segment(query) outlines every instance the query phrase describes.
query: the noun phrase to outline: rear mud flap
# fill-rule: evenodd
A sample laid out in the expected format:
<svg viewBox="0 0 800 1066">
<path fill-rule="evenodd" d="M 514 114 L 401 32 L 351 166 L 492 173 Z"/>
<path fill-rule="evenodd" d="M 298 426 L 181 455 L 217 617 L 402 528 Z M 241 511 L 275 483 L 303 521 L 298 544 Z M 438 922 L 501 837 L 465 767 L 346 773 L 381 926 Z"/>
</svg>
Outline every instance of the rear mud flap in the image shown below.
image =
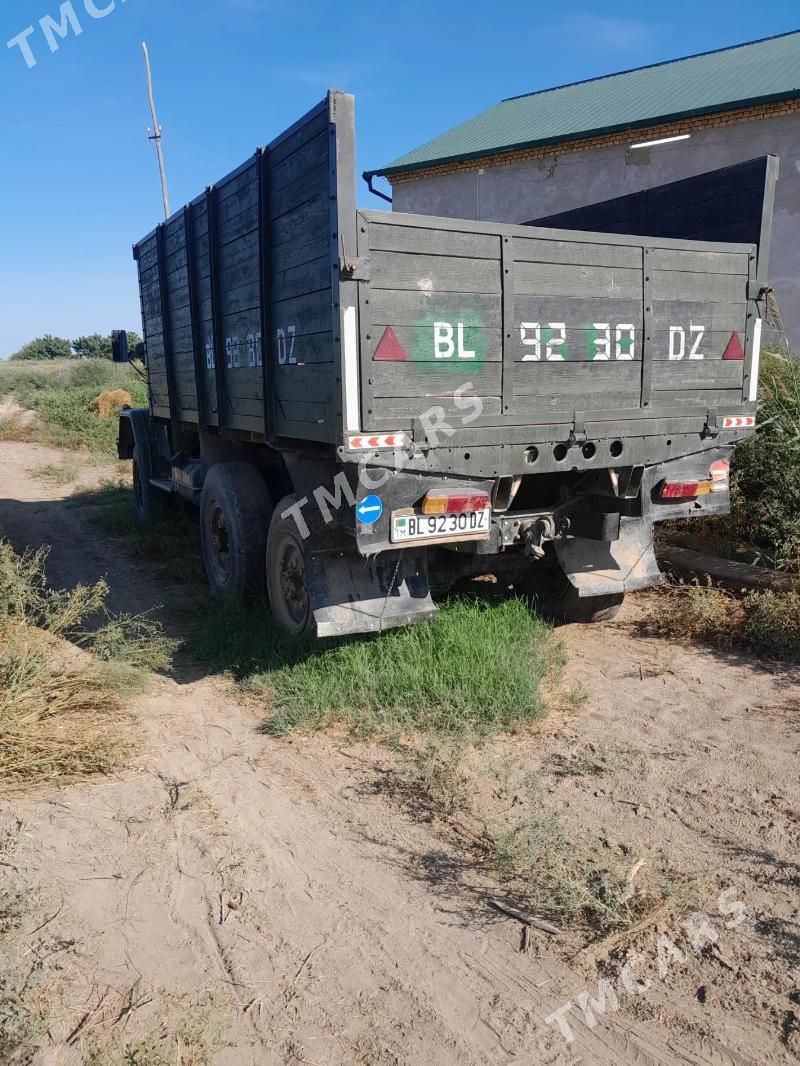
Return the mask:
<svg viewBox="0 0 800 1066">
<path fill-rule="evenodd" d="M 575 586 L 581 598 L 628 592 L 652 586 L 663 580 L 653 551 L 652 524 L 642 519 L 622 517 L 619 540 L 607 543 L 576 537 L 555 540 L 554 545 L 558 558 L 571 583 Z"/>
<path fill-rule="evenodd" d="M 363 633 L 375 633 L 408 624 L 432 620 L 438 611 L 431 598 L 428 580 L 426 551 L 403 550 L 384 552 L 368 559 L 355 552 L 319 552 L 308 562 L 307 585 L 319 637 L 332 637 Z"/>
</svg>

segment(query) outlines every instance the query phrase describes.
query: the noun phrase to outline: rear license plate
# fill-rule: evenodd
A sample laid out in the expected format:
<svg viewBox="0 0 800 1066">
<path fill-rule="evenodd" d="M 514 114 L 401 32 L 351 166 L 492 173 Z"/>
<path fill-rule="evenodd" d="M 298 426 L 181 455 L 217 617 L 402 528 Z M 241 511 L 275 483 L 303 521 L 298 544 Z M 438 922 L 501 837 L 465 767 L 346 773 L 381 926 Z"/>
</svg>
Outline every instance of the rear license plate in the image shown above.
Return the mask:
<svg viewBox="0 0 800 1066">
<path fill-rule="evenodd" d="M 420 515 L 397 512 L 392 515 L 391 542 L 398 543 L 434 539 L 472 538 L 478 539 L 489 534 L 491 509 L 487 508 L 479 511 L 437 515 Z"/>
</svg>

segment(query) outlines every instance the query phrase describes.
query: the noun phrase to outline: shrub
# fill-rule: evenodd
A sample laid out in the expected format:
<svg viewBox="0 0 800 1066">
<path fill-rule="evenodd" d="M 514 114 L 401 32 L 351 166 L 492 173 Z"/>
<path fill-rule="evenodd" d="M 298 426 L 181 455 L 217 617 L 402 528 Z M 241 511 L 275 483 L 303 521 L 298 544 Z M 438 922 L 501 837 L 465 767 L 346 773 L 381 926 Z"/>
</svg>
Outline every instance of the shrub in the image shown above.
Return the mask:
<svg viewBox="0 0 800 1066">
<path fill-rule="evenodd" d="M 18 361 L 27 360 L 39 360 L 68 359 L 75 358 L 70 341 L 65 339 L 48 334 L 30 341 L 9 357 L 12 360 Z"/>
<path fill-rule="evenodd" d="M 797 569 L 800 562 L 800 360 L 766 355 L 760 375 L 761 387 L 757 434 L 737 447 L 732 466 L 732 505 L 731 524 L 734 537 L 753 547 L 761 558 L 771 567 Z"/>
</svg>

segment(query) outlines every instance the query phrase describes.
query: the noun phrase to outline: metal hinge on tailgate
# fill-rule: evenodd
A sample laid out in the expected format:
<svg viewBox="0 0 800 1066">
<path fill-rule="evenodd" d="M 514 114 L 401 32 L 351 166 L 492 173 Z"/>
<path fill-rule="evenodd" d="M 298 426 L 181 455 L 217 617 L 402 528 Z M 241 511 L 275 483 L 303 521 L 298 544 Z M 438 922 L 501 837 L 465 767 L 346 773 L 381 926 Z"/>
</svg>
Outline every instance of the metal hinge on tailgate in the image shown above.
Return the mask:
<svg viewBox="0 0 800 1066">
<path fill-rule="evenodd" d="M 366 281 L 370 281 L 370 268 L 371 262 L 369 256 L 346 258 L 340 259 L 340 277 L 345 280 Z"/>
</svg>

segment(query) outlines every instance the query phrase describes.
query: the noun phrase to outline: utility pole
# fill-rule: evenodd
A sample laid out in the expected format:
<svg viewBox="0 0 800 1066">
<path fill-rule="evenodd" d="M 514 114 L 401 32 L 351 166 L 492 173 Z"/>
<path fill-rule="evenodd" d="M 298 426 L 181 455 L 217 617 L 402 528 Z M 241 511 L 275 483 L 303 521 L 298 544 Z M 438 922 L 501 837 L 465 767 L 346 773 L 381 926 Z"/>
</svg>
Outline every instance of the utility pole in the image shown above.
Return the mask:
<svg viewBox="0 0 800 1066">
<path fill-rule="evenodd" d="M 153 91 L 151 69 L 147 45 L 143 41 L 142 48 L 144 56 L 149 104 L 152 116 L 153 132 L 148 138 L 154 142 L 160 176 L 165 219 L 169 217 L 170 212 L 166 178 L 163 155 L 161 144 L 161 129 L 158 122 Z"/>
</svg>

